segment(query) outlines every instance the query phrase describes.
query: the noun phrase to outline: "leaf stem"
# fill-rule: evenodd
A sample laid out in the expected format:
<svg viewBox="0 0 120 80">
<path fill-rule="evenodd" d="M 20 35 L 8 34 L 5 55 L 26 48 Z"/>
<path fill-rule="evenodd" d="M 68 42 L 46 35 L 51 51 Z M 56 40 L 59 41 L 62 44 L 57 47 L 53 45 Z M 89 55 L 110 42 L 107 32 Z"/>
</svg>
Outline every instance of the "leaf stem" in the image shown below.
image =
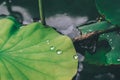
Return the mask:
<svg viewBox="0 0 120 80">
<path fill-rule="evenodd" d="M 76 37 L 72 40 L 75 42 L 75 41 L 79 41 L 83 40 L 88 39 L 94 36 L 98 36 L 102 34 L 111 32 L 118 31 L 120 30 L 120 27 L 113 27 L 115 28 L 110 28 L 106 30 L 100 30 L 88 33 L 89 34 L 84 34 Z"/>
<path fill-rule="evenodd" d="M 42 0 L 38 0 L 39 10 L 39 11 L 41 22 L 43 25 L 46 25 L 44 13 L 43 7 L 43 3 Z"/>
</svg>

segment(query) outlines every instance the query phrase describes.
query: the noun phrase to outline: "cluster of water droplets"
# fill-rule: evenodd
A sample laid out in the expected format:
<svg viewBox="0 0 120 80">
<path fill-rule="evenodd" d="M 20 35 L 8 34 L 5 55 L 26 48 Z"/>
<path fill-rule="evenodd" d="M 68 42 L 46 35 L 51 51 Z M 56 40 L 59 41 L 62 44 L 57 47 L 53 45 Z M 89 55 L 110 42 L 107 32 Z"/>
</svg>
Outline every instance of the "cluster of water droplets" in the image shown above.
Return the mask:
<svg viewBox="0 0 120 80">
<path fill-rule="evenodd" d="M 60 55 L 61 54 L 64 52 L 60 49 L 57 49 L 56 47 L 52 45 L 53 46 L 50 46 L 50 50 L 52 51 L 56 51 L 56 54 Z M 50 45 L 50 41 L 51 40 L 46 40 L 47 44 Z"/>
<path fill-rule="evenodd" d="M 50 45 L 50 49 L 51 51 L 55 51 L 57 55 L 59 55 L 63 54 L 63 51 L 60 49 L 58 49 L 54 46 L 50 44 L 50 40 L 46 40 L 47 45 Z M 83 61 L 84 57 L 83 59 L 83 55 L 82 57 L 81 55 L 77 53 L 76 55 L 73 55 L 73 59 L 81 61 Z"/>
<path fill-rule="evenodd" d="M 84 60 L 84 57 L 78 53 L 75 55 L 73 55 L 73 59 L 76 60 L 80 61 L 79 62 L 78 73 L 76 74 L 76 78 L 74 79 L 78 80 L 78 79 L 80 76 L 79 71 L 80 73 L 83 69 L 83 66 L 81 62 Z M 50 46 L 50 50 L 53 51 L 55 51 L 57 55 L 59 55 L 63 54 L 63 51 L 61 49 L 57 49 L 56 47 L 52 45 L 53 46 Z M 47 44 L 50 45 L 50 41 L 51 40 L 46 40 Z"/>
<path fill-rule="evenodd" d="M 113 39 L 112 38 L 108 33 L 107 37 L 109 42 L 112 47 L 111 47 L 113 51 L 115 48 L 113 44 Z"/>
</svg>

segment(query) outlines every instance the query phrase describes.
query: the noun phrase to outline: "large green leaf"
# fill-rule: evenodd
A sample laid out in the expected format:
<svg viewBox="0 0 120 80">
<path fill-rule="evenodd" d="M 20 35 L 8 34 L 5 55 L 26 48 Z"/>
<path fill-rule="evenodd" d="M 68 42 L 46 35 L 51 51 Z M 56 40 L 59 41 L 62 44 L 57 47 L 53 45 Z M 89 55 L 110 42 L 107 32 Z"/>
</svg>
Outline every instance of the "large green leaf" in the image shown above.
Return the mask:
<svg viewBox="0 0 120 80">
<path fill-rule="evenodd" d="M 18 26 L 15 21 L 9 18 L 3 18 L 5 19 L 0 19 L 0 80 L 71 80 L 74 75 L 75 75 L 77 68 L 77 60 L 75 60 L 73 56 L 74 56 L 76 52 L 75 51 L 72 43 L 70 39 L 66 36 L 61 35 L 54 30 L 54 29 L 47 27 L 44 26 L 38 22 L 30 24 L 26 26 L 22 26 L 19 28 L 15 27 Z"/>
<path fill-rule="evenodd" d="M 105 15 L 105 18 L 109 21 L 114 24 L 120 25 L 120 0 L 108 0 L 110 1 L 106 0 L 96 0 L 96 5 L 101 15 L 102 14 L 104 17 Z"/>
<path fill-rule="evenodd" d="M 119 52 L 120 48 L 120 44 L 119 46 L 120 39 L 120 35 L 119 33 L 115 31 L 115 32 L 106 33 L 101 35 L 100 36 L 97 43 L 97 47 L 96 51 L 97 50 L 95 54 L 91 55 L 91 54 L 88 53 L 90 52 L 86 52 L 85 59 L 86 59 L 85 61 L 89 63 L 95 64 L 99 64 L 99 65 L 103 64 L 105 65 L 116 64 L 120 64 L 120 50 Z M 99 22 L 97 23 L 93 23 L 95 24 L 87 25 L 79 28 L 81 29 L 83 33 L 93 32 L 94 31 L 101 30 L 105 30 L 111 27 L 111 28 L 113 27 L 115 27 L 110 24 L 106 22 Z"/>
</svg>

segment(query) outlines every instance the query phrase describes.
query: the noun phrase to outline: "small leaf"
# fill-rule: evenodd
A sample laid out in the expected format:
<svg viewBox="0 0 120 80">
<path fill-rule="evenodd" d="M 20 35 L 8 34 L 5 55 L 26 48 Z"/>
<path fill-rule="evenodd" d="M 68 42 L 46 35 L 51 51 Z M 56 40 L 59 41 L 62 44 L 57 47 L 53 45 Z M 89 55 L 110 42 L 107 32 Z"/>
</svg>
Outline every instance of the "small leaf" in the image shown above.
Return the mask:
<svg viewBox="0 0 120 80">
<path fill-rule="evenodd" d="M 120 25 L 120 0 L 108 0 L 110 1 L 106 0 L 96 0 L 96 4 L 97 8 L 101 15 L 105 16 L 106 20 L 107 20 L 112 23 L 115 24 Z"/>
<path fill-rule="evenodd" d="M 77 68 L 77 60 L 74 60 L 73 56 L 74 56 L 76 52 L 75 51 L 72 43 L 70 39 L 66 36 L 61 35 L 54 30 L 54 29 L 47 27 L 44 26 L 38 22 L 30 24 L 26 26 L 22 26 L 18 29 L 17 27 L 16 29 L 16 25 L 15 21 L 5 18 L 4 19 L 0 19 L 0 80 L 71 80 L 74 75 L 75 75 Z M 63 53 L 61 54 L 57 54 L 56 50 L 58 50 Z M 51 50 L 51 46 L 55 48 Z"/>
</svg>

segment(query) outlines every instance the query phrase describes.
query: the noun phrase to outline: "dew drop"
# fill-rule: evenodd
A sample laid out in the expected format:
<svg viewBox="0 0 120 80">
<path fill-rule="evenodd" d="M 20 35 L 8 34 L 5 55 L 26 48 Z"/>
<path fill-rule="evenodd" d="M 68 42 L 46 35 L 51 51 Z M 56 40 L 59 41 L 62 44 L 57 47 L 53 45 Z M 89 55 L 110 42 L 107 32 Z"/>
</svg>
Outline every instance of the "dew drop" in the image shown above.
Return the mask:
<svg viewBox="0 0 120 80">
<path fill-rule="evenodd" d="M 56 47 L 52 46 L 51 45 L 50 50 L 54 50 L 55 48 Z"/>
<path fill-rule="evenodd" d="M 117 61 L 120 62 L 120 58 L 118 58 Z"/>
<path fill-rule="evenodd" d="M 62 50 L 58 50 L 55 52 L 59 55 L 63 53 L 63 51 Z"/>
<path fill-rule="evenodd" d="M 109 42 L 112 44 L 114 42 Z"/>
<path fill-rule="evenodd" d="M 77 57 L 79 56 L 75 55 L 72 57 L 76 60 L 79 58 Z"/>
<path fill-rule="evenodd" d="M 111 41 L 112 41 L 112 39 L 108 40 Z"/>
<path fill-rule="evenodd" d="M 106 36 L 109 38 L 109 35 Z"/>
<path fill-rule="evenodd" d="M 112 47 L 112 50 L 116 49 L 114 48 L 116 47 Z"/>
<path fill-rule="evenodd" d="M 113 43 L 111 38 L 110 40 L 109 40 L 111 44 Z"/>
<path fill-rule="evenodd" d="M 92 32 L 92 30 L 90 29 L 87 31 Z"/>
</svg>

